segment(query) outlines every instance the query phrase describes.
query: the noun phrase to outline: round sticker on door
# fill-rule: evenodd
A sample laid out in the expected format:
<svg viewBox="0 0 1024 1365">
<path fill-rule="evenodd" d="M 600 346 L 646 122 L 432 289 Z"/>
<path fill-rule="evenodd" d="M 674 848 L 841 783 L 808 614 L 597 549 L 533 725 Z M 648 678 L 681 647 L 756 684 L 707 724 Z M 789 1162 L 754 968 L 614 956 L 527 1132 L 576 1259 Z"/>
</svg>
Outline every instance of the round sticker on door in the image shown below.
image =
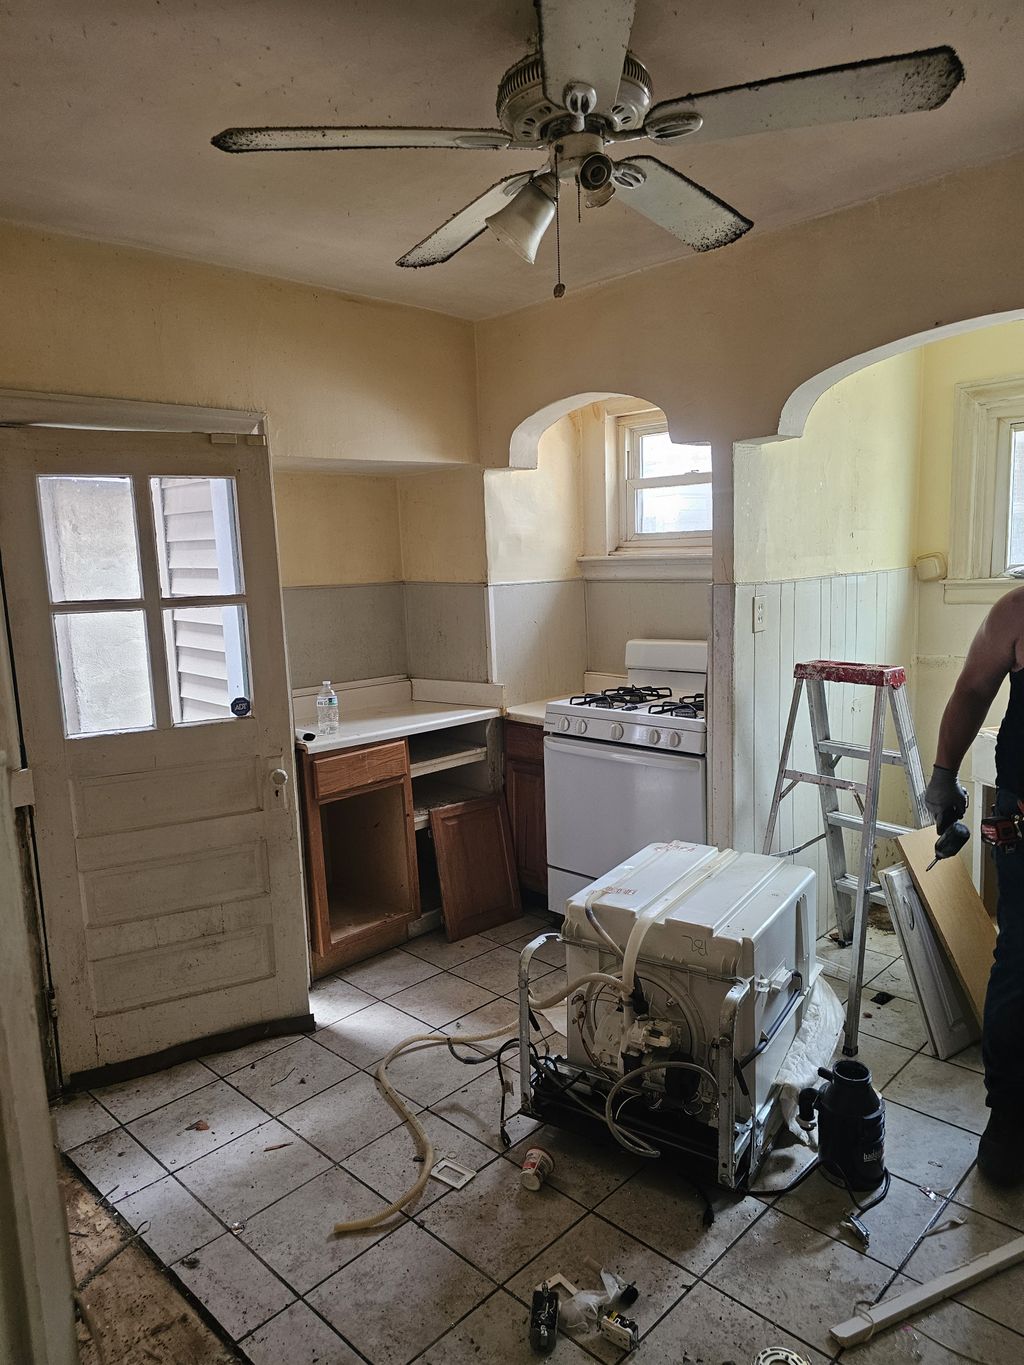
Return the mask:
<svg viewBox="0 0 1024 1365">
<path fill-rule="evenodd" d="M 251 710 L 251 704 L 248 698 L 244 697 L 236 697 L 230 704 L 230 709 L 233 715 L 237 717 L 243 717 L 249 714 Z"/>
</svg>

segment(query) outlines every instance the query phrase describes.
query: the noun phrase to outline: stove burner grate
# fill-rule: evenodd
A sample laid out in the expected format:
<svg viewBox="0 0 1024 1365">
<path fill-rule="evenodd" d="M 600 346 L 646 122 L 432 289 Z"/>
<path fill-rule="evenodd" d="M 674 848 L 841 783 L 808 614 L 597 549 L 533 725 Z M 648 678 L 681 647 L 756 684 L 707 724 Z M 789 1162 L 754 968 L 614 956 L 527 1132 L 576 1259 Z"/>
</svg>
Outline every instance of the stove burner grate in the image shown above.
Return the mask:
<svg viewBox="0 0 1024 1365">
<path fill-rule="evenodd" d="M 660 714 L 691 718 L 698 718 L 705 713 L 705 699 L 704 694 L 694 694 L 689 696 L 684 696 L 662 703 L 648 706 L 648 712 L 652 714 Z"/>
</svg>

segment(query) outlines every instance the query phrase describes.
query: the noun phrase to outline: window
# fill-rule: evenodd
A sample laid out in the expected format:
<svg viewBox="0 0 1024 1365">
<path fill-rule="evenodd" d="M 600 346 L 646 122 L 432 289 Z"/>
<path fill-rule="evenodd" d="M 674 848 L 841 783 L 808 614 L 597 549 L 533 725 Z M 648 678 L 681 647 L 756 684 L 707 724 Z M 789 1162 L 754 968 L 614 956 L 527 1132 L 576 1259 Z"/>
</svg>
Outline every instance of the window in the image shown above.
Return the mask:
<svg viewBox="0 0 1024 1365">
<path fill-rule="evenodd" d="M 620 549 L 671 545 L 705 550 L 710 548 L 712 523 L 711 448 L 709 443 L 673 444 L 665 420 L 652 418 L 644 421 L 634 417 L 619 419 L 620 461 Z"/>
<path fill-rule="evenodd" d="M 1024 575 L 1024 421 L 1001 423 L 997 471 L 996 520 L 994 529 L 992 570 L 993 576 L 1008 573 Z"/>
<path fill-rule="evenodd" d="M 945 591 L 946 601 L 993 601 L 1005 588 L 1006 575 L 1024 571 L 1024 376 L 983 383 L 958 384 L 956 394 L 949 578 Z"/>
</svg>

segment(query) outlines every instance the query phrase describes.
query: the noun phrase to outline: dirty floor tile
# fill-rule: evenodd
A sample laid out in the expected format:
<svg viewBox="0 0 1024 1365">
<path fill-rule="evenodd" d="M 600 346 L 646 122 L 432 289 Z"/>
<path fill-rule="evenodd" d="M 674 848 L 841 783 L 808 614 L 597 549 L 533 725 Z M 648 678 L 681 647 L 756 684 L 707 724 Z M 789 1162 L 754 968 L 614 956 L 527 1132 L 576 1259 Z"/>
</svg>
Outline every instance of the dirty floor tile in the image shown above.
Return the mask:
<svg viewBox="0 0 1024 1365">
<path fill-rule="evenodd" d="M 911 1050 L 875 1037 L 862 1031 L 859 1035 L 857 1060 L 867 1066 L 871 1074 L 873 1087 L 880 1092 L 917 1054 Z M 837 1059 L 842 1056 L 841 1049 L 837 1054 Z"/>
<path fill-rule="evenodd" d="M 885 1158 L 887 1166 L 892 1173 L 921 1186 L 944 1193 L 955 1187 L 976 1158 L 978 1142 L 974 1135 L 923 1113 L 888 1100 L 886 1104 Z"/>
<path fill-rule="evenodd" d="M 59 1149 L 65 1152 L 117 1127 L 117 1120 L 89 1094 L 81 1094 L 54 1105 L 51 1111 L 56 1125 Z"/>
<path fill-rule="evenodd" d="M 496 1070 L 492 1065 L 485 1074 L 431 1106 L 432 1111 L 499 1153 L 504 1152 L 505 1146 L 500 1135 L 500 1109 L 501 1095 Z M 506 1128 L 513 1144 L 533 1132 L 539 1126 L 536 1121 L 517 1112 L 520 1103 L 518 1076 L 506 1076 L 513 1090 L 506 1098 Z"/>
<path fill-rule="evenodd" d="M 282 1365 L 290 1360 L 306 1365 L 361 1365 L 361 1359 L 322 1319 L 303 1303 L 297 1301 L 238 1343 L 252 1365 Z"/>
<path fill-rule="evenodd" d="M 216 1081 L 215 1073 L 198 1061 L 189 1061 L 156 1073 L 95 1090 L 94 1096 L 123 1123 L 127 1123 Z"/>
<path fill-rule="evenodd" d="M 216 1082 L 150 1113 L 128 1125 L 129 1131 L 172 1170 L 194 1161 L 266 1121 L 265 1112 L 223 1081 Z"/>
<path fill-rule="evenodd" d="M 225 1077 L 244 1066 L 247 1066 L 295 1042 L 295 1035 L 284 1035 L 270 1038 L 259 1039 L 240 1047 L 208 1055 L 202 1058 L 203 1063 L 218 1075 Z"/>
<path fill-rule="evenodd" d="M 384 999 L 406 988 L 435 974 L 439 969 L 432 964 L 401 949 L 394 949 L 345 969 L 340 975 L 344 980 L 379 999 Z"/>
<path fill-rule="evenodd" d="M 705 1205 L 690 1185 L 670 1170 L 661 1171 L 646 1166 L 596 1207 L 596 1212 L 691 1272 L 700 1276 L 737 1239 L 764 1210 L 764 1205 L 752 1198 L 738 1199 L 714 1188 L 706 1191 L 713 1201 L 715 1216 L 711 1227 L 705 1227 Z"/>
<path fill-rule="evenodd" d="M 369 1070 L 394 1047 L 408 1038 L 433 1031 L 420 1020 L 386 1003 L 380 1002 L 343 1018 L 317 1032 L 316 1037 L 318 1043 L 358 1067 Z"/>
<path fill-rule="evenodd" d="M 920 1009 L 916 1002 L 896 996 L 884 1004 L 875 1003 L 871 997 L 876 993 L 867 987 L 862 994 L 860 1024 L 860 1033 L 883 1039 L 909 1049 L 916 1051 L 927 1044 L 927 1033 Z"/>
<path fill-rule="evenodd" d="M 495 946 L 491 952 L 475 958 L 453 969 L 455 974 L 497 994 L 506 994 L 518 990 L 519 954 L 510 948 Z M 545 964 L 535 962 L 531 973 L 532 979 L 542 979 L 553 970 Z"/>
<path fill-rule="evenodd" d="M 398 1090 L 425 1106 L 430 1106 L 463 1087 L 469 1078 L 494 1071 L 494 1062 L 485 1061 L 478 1065 L 470 1065 L 452 1054 L 446 1046 L 437 1046 L 398 1055 L 388 1068 L 389 1079 Z"/>
<path fill-rule="evenodd" d="M 419 1358 L 417 1365 L 499 1365 L 536 1365 L 539 1356 L 529 1346 L 523 1306 L 503 1290 L 493 1295 L 442 1337 Z M 553 1351 L 545 1358 L 557 1365 L 586 1365 L 591 1358 L 564 1333 L 560 1333 Z"/>
<path fill-rule="evenodd" d="M 324 1172 L 250 1219 L 240 1234 L 241 1239 L 302 1295 L 406 1222 L 401 1214 L 366 1232 L 338 1234 L 333 1231 L 336 1222 L 368 1217 L 387 1207 L 388 1203 L 345 1172 L 335 1169 Z"/>
<path fill-rule="evenodd" d="M 288 1111 L 282 1117 L 284 1123 L 337 1163 L 374 1140 L 402 1123 L 401 1117 L 380 1094 L 374 1080 L 368 1075 L 358 1073 Z M 411 1107 L 416 1111 L 421 1107 L 413 1103 Z"/>
<path fill-rule="evenodd" d="M 230 1232 L 173 1266 L 175 1273 L 235 1340 L 250 1332 L 289 1304 L 294 1298 L 293 1293 Z"/>
<path fill-rule="evenodd" d="M 989 1112 L 985 1104 L 985 1088 L 982 1076 L 968 1068 L 955 1066 L 928 1056 L 918 1055 L 910 1062 L 884 1090 L 884 1098 L 977 1134 L 983 1132 Z"/>
<path fill-rule="evenodd" d="M 477 934 L 449 943 L 442 930 L 432 934 L 414 937 L 405 946 L 405 951 L 423 959 L 439 969 L 450 970 L 459 964 L 494 949 L 494 941 Z"/>
<path fill-rule="evenodd" d="M 390 999 L 391 1004 L 433 1028 L 437 1028 L 494 1000 L 493 992 L 447 972 L 402 990 Z"/>
<path fill-rule="evenodd" d="M 548 1246 L 558 1235 L 584 1215 L 584 1209 L 547 1185 L 533 1193 L 522 1188 L 515 1168 L 506 1162 L 496 1162 L 486 1168 L 467 1186 L 436 1202 L 416 1217 L 423 1226 L 499 1283 L 504 1281 Z"/>
<path fill-rule="evenodd" d="M 1024 1358 L 1024 1341 L 1016 1334 L 955 1302 L 947 1302 L 915 1315 L 912 1320 L 879 1334 L 875 1340 L 844 1350 L 841 1359 L 844 1365 L 902 1365 L 906 1362 L 915 1365 L 963 1365 L 969 1361 L 981 1365 L 1006 1365 Z M 895 1291 L 891 1291 L 884 1297 L 891 1297 Z"/>
<path fill-rule="evenodd" d="M 166 1174 L 164 1167 L 157 1161 L 124 1129 L 118 1128 L 77 1147 L 67 1154 L 69 1159 L 94 1186 L 102 1197 L 116 1200 L 131 1194 L 160 1179 Z"/>
<path fill-rule="evenodd" d="M 829 1326 L 850 1316 L 851 1306 L 861 1300 L 872 1300 L 891 1279 L 892 1269 L 770 1208 L 709 1272 L 707 1278 L 715 1288 L 744 1303 L 755 1303 L 766 1318 L 829 1355 L 834 1345 L 829 1335 Z"/>
<path fill-rule="evenodd" d="M 358 988 L 338 975 L 313 982 L 309 992 L 310 1007 L 318 1030 L 374 1003 L 376 997 Z"/>
<path fill-rule="evenodd" d="M 831 1348 L 824 1355 L 812 1349 L 790 1331 L 784 1330 L 749 1309 L 744 1303 L 758 1301 L 752 1296 L 741 1292 L 742 1303 L 718 1291 L 706 1282 L 695 1286 L 645 1338 L 639 1358 L 646 1365 L 679 1365 L 680 1359 L 718 1364 L 729 1361 L 744 1365 L 768 1346 L 786 1346 L 813 1365 L 825 1365 L 832 1354 Z M 681 1347 L 685 1347 L 686 1354 L 681 1356 Z"/>
<path fill-rule="evenodd" d="M 937 1211 L 937 1204 L 915 1184 L 893 1177 L 888 1194 L 881 1204 L 860 1216 L 870 1234 L 869 1255 L 890 1267 L 897 1268 Z M 790 1193 L 781 1197 L 773 1207 L 806 1224 L 848 1244 L 858 1251 L 863 1250 L 860 1241 L 844 1222 L 850 1212 L 855 1210 L 848 1193 L 818 1175 L 811 1177 Z"/>
<path fill-rule="evenodd" d="M 424 1168 L 415 1160 L 416 1149 L 408 1128 L 403 1125 L 384 1135 L 347 1158 L 342 1163 L 346 1169 L 389 1201 L 396 1200 L 415 1183 Z M 469 1170 L 478 1171 L 496 1159 L 494 1152 L 471 1136 L 427 1111 L 419 1117 L 434 1148 L 437 1161 L 447 1157 Z M 410 1214 L 425 1208 L 450 1192 L 451 1187 L 431 1177 L 418 1201 L 407 1210 Z"/>
<path fill-rule="evenodd" d="M 231 1074 L 229 1083 L 271 1114 L 277 1115 L 353 1074 L 355 1067 L 332 1051 L 307 1038 L 303 1038 L 282 1049 Z"/>
<path fill-rule="evenodd" d="M 221 1235 L 224 1231 L 224 1225 L 205 1208 L 171 1175 L 117 1202 L 117 1212 L 136 1230 L 148 1221 L 148 1229 L 140 1237 L 165 1264 L 170 1264 Z"/>
<path fill-rule="evenodd" d="M 374 1365 L 406 1365 L 493 1291 L 493 1284 L 425 1231 L 410 1223 L 347 1265 L 307 1296 L 310 1305 L 331 1323 Z"/>
<path fill-rule="evenodd" d="M 498 944 L 507 944 L 524 937 L 532 938 L 543 932 L 554 930 L 556 923 L 554 917 L 541 914 L 526 914 L 517 919 L 484 931 L 483 936 Z"/>
<path fill-rule="evenodd" d="M 180 1181 L 228 1225 L 245 1220 L 327 1168 L 330 1164 L 327 1158 L 279 1122 L 270 1121 L 178 1171 Z"/>
</svg>

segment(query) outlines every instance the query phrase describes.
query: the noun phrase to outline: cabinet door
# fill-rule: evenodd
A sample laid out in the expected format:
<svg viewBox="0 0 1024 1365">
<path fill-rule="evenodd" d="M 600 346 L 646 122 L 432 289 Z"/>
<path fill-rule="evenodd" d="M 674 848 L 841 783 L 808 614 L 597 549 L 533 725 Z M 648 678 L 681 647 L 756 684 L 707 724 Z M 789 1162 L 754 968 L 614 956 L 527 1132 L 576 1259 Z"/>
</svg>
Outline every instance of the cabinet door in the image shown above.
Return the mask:
<svg viewBox="0 0 1024 1365">
<path fill-rule="evenodd" d="M 448 939 L 454 941 L 517 918 L 521 912 L 519 892 L 504 797 L 496 795 L 432 809 L 430 817 L 442 894 L 442 912 Z"/>
<path fill-rule="evenodd" d="M 513 842 L 519 879 L 524 887 L 542 894 L 547 890 L 547 869 L 544 770 L 542 765 L 509 758 L 506 763 L 506 790 Z"/>
</svg>

